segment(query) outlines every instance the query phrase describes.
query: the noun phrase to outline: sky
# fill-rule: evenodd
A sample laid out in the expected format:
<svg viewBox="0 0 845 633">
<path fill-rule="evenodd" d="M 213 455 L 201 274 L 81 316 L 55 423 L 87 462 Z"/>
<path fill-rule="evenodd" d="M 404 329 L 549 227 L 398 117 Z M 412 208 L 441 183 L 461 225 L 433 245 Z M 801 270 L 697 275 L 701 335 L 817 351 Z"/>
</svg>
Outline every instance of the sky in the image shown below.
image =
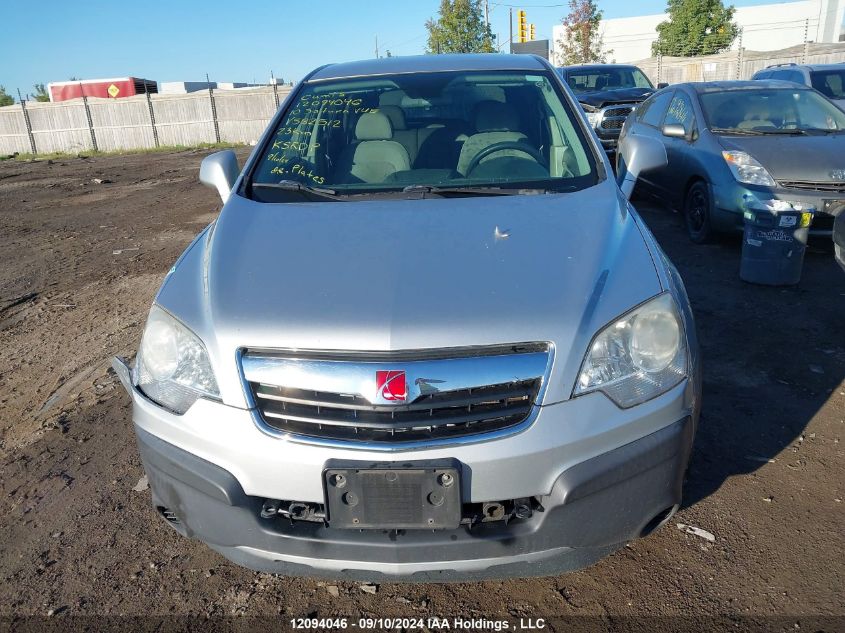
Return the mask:
<svg viewBox="0 0 845 633">
<path fill-rule="evenodd" d="M 33 84 L 67 80 L 72 76 L 86 79 L 131 76 L 160 81 L 201 81 L 207 73 L 212 81 L 268 82 L 271 72 L 287 81 L 297 80 L 316 67 L 325 63 L 374 57 L 377 37 L 380 54 L 408 55 L 424 53 L 426 41 L 425 21 L 436 15 L 440 0 L 368 0 L 356 2 L 347 0 L 250 0 L 241 4 L 216 0 L 75 0 L 40 0 L 36 3 L 17 0 L 0 0 L 0 82 L 11 95 L 33 93 Z M 509 6 L 526 9 L 528 22 L 536 23 L 537 39 L 551 38 L 551 30 L 567 12 L 567 1 L 535 0 L 519 5 L 489 0 L 491 30 L 505 43 L 509 36 Z M 607 19 L 664 12 L 667 0 L 597 0 Z M 762 4 L 772 0 L 733 0 L 735 6 Z"/>
</svg>

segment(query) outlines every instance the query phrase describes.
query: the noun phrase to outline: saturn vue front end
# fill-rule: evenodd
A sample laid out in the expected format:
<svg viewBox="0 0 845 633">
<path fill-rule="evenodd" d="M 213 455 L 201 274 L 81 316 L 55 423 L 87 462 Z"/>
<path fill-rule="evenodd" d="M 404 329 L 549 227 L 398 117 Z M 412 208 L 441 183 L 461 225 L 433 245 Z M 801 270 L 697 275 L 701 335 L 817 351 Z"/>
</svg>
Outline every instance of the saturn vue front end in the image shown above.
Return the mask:
<svg viewBox="0 0 845 633">
<path fill-rule="evenodd" d="M 345 578 L 444 581 L 552 574 L 583 567 L 663 524 L 678 508 L 700 408 L 699 355 L 690 307 L 680 278 L 616 183 L 602 148 L 570 92 L 547 61 L 531 56 L 440 55 L 338 64 L 317 69 L 293 89 L 241 171 L 230 151 L 204 160 L 200 180 L 217 188 L 225 202 L 219 217 L 194 240 L 167 276 L 154 301 L 134 364 L 116 358 L 114 366 L 132 398 L 134 425 L 155 508 L 175 530 L 250 568 L 286 574 Z M 641 151 L 641 169 L 655 167 Z"/>
</svg>

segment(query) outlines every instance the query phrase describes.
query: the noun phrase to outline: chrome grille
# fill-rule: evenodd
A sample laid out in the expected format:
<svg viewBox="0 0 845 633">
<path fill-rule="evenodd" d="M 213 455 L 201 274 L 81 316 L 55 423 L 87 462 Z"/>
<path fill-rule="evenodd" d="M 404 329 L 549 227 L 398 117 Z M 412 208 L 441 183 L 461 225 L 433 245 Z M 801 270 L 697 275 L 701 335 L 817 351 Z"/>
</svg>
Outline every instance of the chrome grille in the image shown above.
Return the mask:
<svg viewBox="0 0 845 633">
<path fill-rule="evenodd" d="M 784 181 L 779 181 L 781 186 L 786 188 L 803 190 L 825 192 L 841 193 L 845 194 L 845 182 L 827 181 Z"/>
<path fill-rule="evenodd" d="M 602 122 L 601 128 L 611 130 L 621 130 L 624 124 L 624 120 L 606 120 Z"/>
<path fill-rule="evenodd" d="M 550 362 L 548 345 L 545 350 L 506 354 L 481 353 L 477 355 L 410 360 L 407 353 L 396 357 L 378 355 L 379 360 L 336 360 L 323 356 L 294 358 L 275 353 L 245 354 L 242 359 L 244 376 L 258 414 L 267 431 L 310 439 L 383 444 L 432 441 L 467 436 L 477 436 L 509 429 L 528 420 L 540 396 Z M 387 369 L 405 372 L 407 399 L 401 402 L 384 402 L 374 383 L 376 372 Z"/>
<path fill-rule="evenodd" d="M 411 441 L 480 433 L 501 429 L 521 422 L 529 415 L 539 382 L 536 380 L 462 390 L 443 394 L 421 396 L 408 406 L 374 407 L 360 397 L 318 392 L 307 392 L 258 384 L 252 386 L 257 406 L 268 425 L 280 431 L 309 436 L 357 441 Z"/>
<path fill-rule="evenodd" d="M 631 105 L 623 106 L 610 106 L 606 107 L 601 111 L 600 128 L 604 130 L 620 130 L 623 126 L 626 119 L 635 107 Z"/>
</svg>

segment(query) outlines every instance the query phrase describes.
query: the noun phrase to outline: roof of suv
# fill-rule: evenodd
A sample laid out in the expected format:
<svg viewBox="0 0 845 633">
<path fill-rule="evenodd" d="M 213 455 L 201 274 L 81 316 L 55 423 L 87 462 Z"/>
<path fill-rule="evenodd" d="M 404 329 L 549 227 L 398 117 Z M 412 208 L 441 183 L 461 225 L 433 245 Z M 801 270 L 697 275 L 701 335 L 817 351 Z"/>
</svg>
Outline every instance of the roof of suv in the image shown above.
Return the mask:
<svg viewBox="0 0 845 633">
<path fill-rule="evenodd" d="M 767 80 L 739 80 L 725 81 L 699 82 L 683 84 L 694 90 L 700 94 L 710 92 L 719 92 L 731 90 L 739 91 L 746 90 L 758 90 L 767 88 L 774 89 L 808 89 L 807 86 L 787 81 L 765 79 Z"/>
<path fill-rule="evenodd" d="M 840 62 L 841 63 L 821 64 L 781 64 L 771 65 L 757 72 L 761 72 L 764 70 L 783 69 L 787 69 L 791 68 L 796 69 L 806 69 L 812 71 L 839 70 L 843 69 L 844 64 Z"/>
<path fill-rule="evenodd" d="M 501 55 L 497 54 L 443 54 L 441 55 L 424 55 L 371 59 L 331 64 L 321 67 L 309 77 L 308 81 L 404 73 L 455 71 L 492 71 L 496 70 L 527 71 L 542 71 L 547 69 L 544 62 L 534 55 L 520 54 Z"/>
<path fill-rule="evenodd" d="M 596 71 L 618 69 L 628 69 L 639 68 L 635 65 L 631 64 L 586 64 L 582 65 L 575 65 L 559 67 L 558 70 L 563 71 L 568 71 L 572 70 L 579 71 Z"/>
</svg>

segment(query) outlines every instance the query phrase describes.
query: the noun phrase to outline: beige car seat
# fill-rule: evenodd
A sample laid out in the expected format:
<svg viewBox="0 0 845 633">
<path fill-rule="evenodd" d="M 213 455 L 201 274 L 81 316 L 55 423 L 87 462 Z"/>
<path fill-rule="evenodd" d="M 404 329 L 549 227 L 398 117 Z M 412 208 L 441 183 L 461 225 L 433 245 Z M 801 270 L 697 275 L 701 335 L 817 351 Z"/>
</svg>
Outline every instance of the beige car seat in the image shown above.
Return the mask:
<svg viewBox="0 0 845 633">
<path fill-rule="evenodd" d="M 410 161 L 408 152 L 402 144 L 394 140 L 392 126 L 387 116 L 379 111 L 362 114 L 356 123 L 355 132 L 356 141 L 342 150 L 338 169 L 343 181 L 349 182 L 382 183 L 387 176 L 396 172 L 410 169 Z"/>
</svg>

